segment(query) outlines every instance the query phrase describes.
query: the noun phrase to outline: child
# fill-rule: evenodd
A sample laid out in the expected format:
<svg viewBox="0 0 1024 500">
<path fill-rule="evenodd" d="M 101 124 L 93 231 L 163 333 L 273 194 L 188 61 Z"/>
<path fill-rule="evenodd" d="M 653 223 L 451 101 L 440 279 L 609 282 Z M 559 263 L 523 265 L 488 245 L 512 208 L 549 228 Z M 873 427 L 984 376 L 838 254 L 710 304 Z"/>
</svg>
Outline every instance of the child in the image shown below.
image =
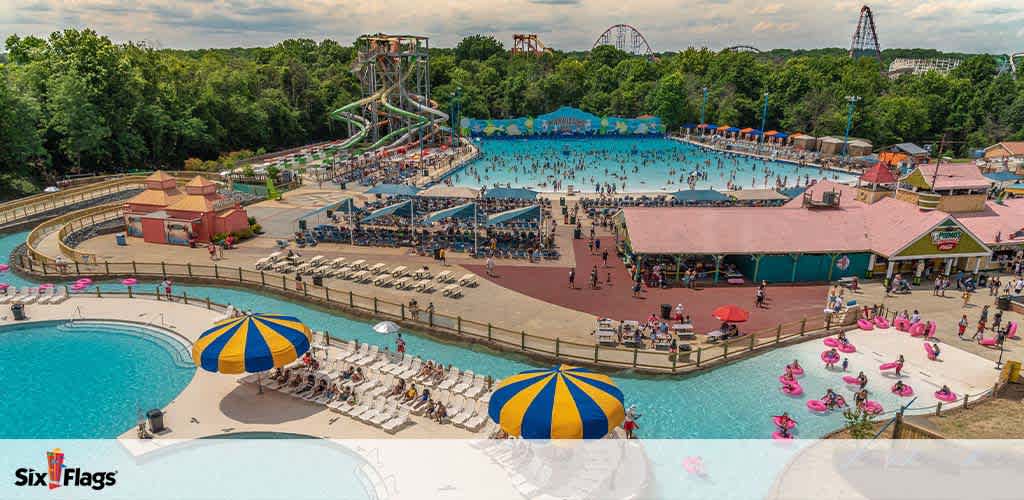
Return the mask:
<svg viewBox="0 0 1024 500">
<path fill-rule="evenodd" d="M 962 340 L 968 325 L 968 319 L 966 314 L 964 314 L 958 323 L 958 337 Z"/>
<path fill-rule="evenodd" d="M 979 339 L 977 338 L 982 337 L 986 329 L 986 323 L 985 319 L 981 319 L 978 323 L 976 333 L 972 336 L 972 340 Z"/>
<path fill-rule="evenodd" d="M 844 372 L 847 371 L 849 363 L 849 361 L 847 357 L 844 357 L 842 361 L 842 368 Z"/>
</svg>

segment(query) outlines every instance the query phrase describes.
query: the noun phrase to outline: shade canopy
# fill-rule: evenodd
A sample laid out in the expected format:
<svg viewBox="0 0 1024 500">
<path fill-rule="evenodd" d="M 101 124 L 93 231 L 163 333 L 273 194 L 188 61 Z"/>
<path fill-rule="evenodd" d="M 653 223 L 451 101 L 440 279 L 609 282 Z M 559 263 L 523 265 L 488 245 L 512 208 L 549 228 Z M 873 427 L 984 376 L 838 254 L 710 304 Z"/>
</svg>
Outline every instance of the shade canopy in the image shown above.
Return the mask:
<svg viewBox="0 0 1024 500">
<path fill-rule="evenodd" d="M 595 373 L 587 369 L 564 365 L 548 369 L 529 370 L 500 381 L 490 399 L 488 412 L 491 419 L 510 435 L 533 439 L 598 439 L 604 437 L 623 421 L 625 417 L 623 395 L 607 375 Z"/>
<path fill-rule="evenodd" d="M 729 201 L 731 198 L 715 190 L 702 189 L 704 190 L 686 190 L 678 191 L 672 194 L 677 200 L 685 202 L 690 201 Z"/>
<path fill-rule="evenodd" d="M 365 192 L 369 194 L 380 194 L 404 196 L 414 196 L 421 190 L 414 186 L 402 184 L 378 184 Z"/>
<path fill-rule="evenodd" d="M 476 202 L 471 202 L 429 213 L 424 220 L 424 224 L 430 224 L 450 218 L 459 219 L 473 219 L 476 212 Z"/>
<path fill-rule="evenodd" d="M 776 138 L 784 139 L 790 136 L 787 133 L 783 132 L 777 132 L 775 135 Z"/>
<path fill-rule="evenodd" d="M 718 127 L 718 125 L 711 123 L 704 125 L 704 128 L 711 129 L 717 129 Z"/>
<path fill-rule="evenodd" d="M 806 187 L 801 187 L 791 187 L 779 189 L 778 192 L 783 195 L 790 199 L 796 198 L 796 197 L 801 195 L 807 190 Z"/>
<path fill-rule="evenodd" d="M 538 192 L 523 188 L 493 188 L 486 190 L 484 197 L 492 199 L 503 199 L 526 200 L 533 200 L 537 198 Z"/>
<path fill-rule="evenodd" d="M 712 316 L 721 321 L 728 322 L 743 322 L 748 320 L 750 313 L 744 309 L 734 305 L 724 305 L 713 310 Z"/>
<path fill-rule="evenodd" d="M 390 205 L 373 211 L 362 219 L 361 220 L 362 223 L 367 223 L 383 217 L 393 215 L 403 217 L 411 217 L 413 214 L 413 204 L 412 200 L 408 200 Z"/>
<path fill-rule="evenodd" d="M 540 205 L 531 205 L 533 206 L 524 207 L 501 212 L 488 216 L 486 223 L 487 227 L 512 222 L 539 220 L 541 215 Z"/>
<path fill-rule="evenodd" d="M 995 172 L 983 174 L 985 177 L 995 182 L 1006 182 L 1017 181 L 1022 179 L 1022 177 L 1011 172 L 1005 171 L 999 171 Z"/>
<path fill-rule="evenodd" d="M 742 130 L 736 127 L 730 127 L 725 130 L 725 131 L 729 133 L 734 133 L 739 132 Z"/>
<path fill-rule="evenodd" d="M 261 372 L 290 363 L 309 350 L 312 331 L 296 317 L 273 314 L 251 314 L 218 322 L 213 327 L 203 333 L 193 346 L 192 354 L 195 364 L 208 371 L 229 374 Z"/>
</svg>

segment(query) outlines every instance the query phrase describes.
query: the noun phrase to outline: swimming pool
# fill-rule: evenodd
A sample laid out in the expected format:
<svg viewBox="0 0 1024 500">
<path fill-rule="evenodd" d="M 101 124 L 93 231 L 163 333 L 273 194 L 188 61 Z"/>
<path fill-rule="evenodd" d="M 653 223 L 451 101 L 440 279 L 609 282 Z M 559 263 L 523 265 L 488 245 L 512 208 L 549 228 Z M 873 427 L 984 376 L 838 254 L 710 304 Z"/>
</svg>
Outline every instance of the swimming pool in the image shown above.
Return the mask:
<svg viewBox="0 0 1024 500">
<path fill-rule="evenodd" d="M 803 185 L 806 181 L 827 179 L 845 182 L 856 180 L 853 175 L 790 163 L 757 159 L 741 155 L 708 150 L 676 140 L 665 138 L 617 138 L 482 139 L 479 143 L 481 154 L 478 158 L 448 175 L 454 184 L 476 187 L 510 184 L 514 187 L 524 187 L 542 191 L 556 191 L 554 181 L 561 181 L 558 191 L 564 191 L 570 184 L 578 191 L 596 192 L 596 184 L 613 184 L 618 192 L 672 192 L 688 189 L 688 175 L 696 169 L 706 173 L 706 179 L 696 180 L 696 189 L 729 189 L 730 183 L 735 188 L 775 188 L 777 180 L 789 186 Z"/>
<path fill-rule="evenodd" d="M 136 424 L 140 414 L 150 409 L 164 407 L 187 386 L 195 372 L 185 347 L 155 331 L 144 332 L 142 327 L 121 323 L 86 323 L 70 326 L 64 320 L 0 326 L 0 385 L 8 393 L 0 407 L 0 438 L 99 438 L 116 437 Z"/>
<path fill-rule="evenodd" d="M 635 403 L 642 414 L 640 436 L 646 438 L 767 438 L 774 429 L 769 416 L 786 410 L 800 421 L 798 436 L 802 438 L 817 438 L 843 426 L 843 417 L 838 411 L 828 415 L 811 415 L 804 406 L 806 399 L 819 397 L 828 388 L 834 388 L 849 399 L 851 395 L 833 373 L 825 371 L 817 360 L 822 348 L 820 342 L 809 342 L 775 350 L 709 371 L 686 377 L 652 377 L 617 374 L 612 377 L 624 392 L 627 405 Z M 175 294 L 185 291 L 192 297 L 208 297 L 217 302 L 231 304 L 237 308 L 294 315 L 315 329 L 327 331 L 334 337 L 393 346 L 393 338 L 374 333 L 369 323 L 340 316 L 332 312 L 279 298 L 237 289 L 202 286 L 175 285 Z M 492 376 L 499 379 L 537 365 L 486 350 L 439 342 L 426 337 L 406 334 L 407 352 Z M 808 369 L 801 382 L 808 396 L 794 399 L 779 392 L 777 378 L 792 359 L 800 359 Z M 890 393 L 885 378 L 872 377 L 869 389 L 886 410 L 896 409 L 898 398 Z M 28 354 L 38 359 L 47 351 L 40 350 Z M 0 244 L 19 241 L 10 237 L 0 239 Z M 7 255 L 12 248 L 0 247 L 0 255 Z M 119 284 L 102 284 L 104 288 L 117 289 Z M 862 367 L 850 366 L 854 372 Z"/>
</svg>

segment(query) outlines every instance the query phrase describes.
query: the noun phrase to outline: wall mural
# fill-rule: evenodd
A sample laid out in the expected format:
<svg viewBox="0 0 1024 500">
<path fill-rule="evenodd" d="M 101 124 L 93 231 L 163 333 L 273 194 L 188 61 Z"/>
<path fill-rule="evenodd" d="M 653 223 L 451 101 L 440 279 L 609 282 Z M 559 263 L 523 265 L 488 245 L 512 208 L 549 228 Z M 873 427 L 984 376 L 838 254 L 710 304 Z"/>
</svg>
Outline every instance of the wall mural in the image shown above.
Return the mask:
<svg viewBox="0 0 1024 500">
<path fill-rule="evenodd" d="M 564 136 L 609 135 L 658 135 L 666 133 L 659 117 L 648 116 L 636 118 L 602 117 L 571 107 L 563 107 L 551 113 L 534 117 L 523 117 L 511 119 L 482 119 L 463 118 L 460 122 L 463 135 L 493 137 Z"/>
</svg>

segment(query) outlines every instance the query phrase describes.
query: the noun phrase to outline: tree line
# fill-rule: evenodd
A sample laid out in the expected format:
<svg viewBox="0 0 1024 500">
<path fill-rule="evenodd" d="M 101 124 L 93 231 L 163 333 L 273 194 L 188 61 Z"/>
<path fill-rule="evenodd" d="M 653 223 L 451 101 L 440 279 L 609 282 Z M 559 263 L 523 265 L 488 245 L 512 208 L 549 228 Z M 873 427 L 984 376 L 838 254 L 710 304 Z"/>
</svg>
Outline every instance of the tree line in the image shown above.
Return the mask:
<svg viewBox="0 0 1024 500">
<path fill-rule="evenodd" d="M 327 119 L 328 112 L 361 97 L 359 82 L 351 71 L 355 49 L 333 40 L 288 39 L 270 47 L 190 50 L 156 49 L 141 43 L 115 43 L 91 30 L 68 29 L 44 38 L 9 36 L 0 64 L 0 189 L 8 197 L 31 191 L 65 174 L 157 168 L 215 168 L 251 152 L 270 151 L 344 136 L 346 128 Z M 660 116 L 670 129 L 699 121 L 702 106 L 707 122 L 760 127 L 765 93 L 769 94 L 765 128 L 820 135 L 842 134 L 847 122 L 847 96 L 859 96 L 851 134 L 880 146 L 906 141 L 933 142 L 945 134 L 959 156 L 999 140 L 1024 139 L 1024 79 L 1001 73 L 993 56 L 959 54 L 965 61 L 949 75 L 933 73 L 890 80 L 883 75 L 881 63 L 871 58 L 851 59 L 840 49 L 754 53 L 692 49 L 659 55 L 651 61 L 605 46 L 589 51 L 512 56 L 494 37 L 474 35 L 465 38 L 454 48 L 431 49 L 431 95 L 448 112 L 457 92 L 461 117 L 500 118 L 542 114 L 568 104 L 599 115 L 636 116 L 647 114 Z M 944 56 L 931 50 L 893 50 L 883 53 L 884 64 L 895 57 Z"/>
</svg>

